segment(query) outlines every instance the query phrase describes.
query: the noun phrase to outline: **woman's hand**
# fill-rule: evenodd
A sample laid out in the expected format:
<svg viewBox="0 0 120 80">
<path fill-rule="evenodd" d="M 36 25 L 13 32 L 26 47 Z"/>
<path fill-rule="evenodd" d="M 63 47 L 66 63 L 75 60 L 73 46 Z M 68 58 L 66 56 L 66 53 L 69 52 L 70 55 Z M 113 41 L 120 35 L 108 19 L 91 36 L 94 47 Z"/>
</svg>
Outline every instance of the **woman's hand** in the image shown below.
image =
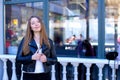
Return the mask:
<svg viewBox="0 0 120 80">
<path fill-rule="evenodd" d="M 47 62 L 47 57 L 43 54 L 41 54 L 40 59 L 41 62 Z"/>
<path fill-rule="evenodd" d="M 35 53 L 35 54 L 32 55 L 32 60 L 40 60 L 41 54 L 38 53 L 38 49 Z"/>
</svg>

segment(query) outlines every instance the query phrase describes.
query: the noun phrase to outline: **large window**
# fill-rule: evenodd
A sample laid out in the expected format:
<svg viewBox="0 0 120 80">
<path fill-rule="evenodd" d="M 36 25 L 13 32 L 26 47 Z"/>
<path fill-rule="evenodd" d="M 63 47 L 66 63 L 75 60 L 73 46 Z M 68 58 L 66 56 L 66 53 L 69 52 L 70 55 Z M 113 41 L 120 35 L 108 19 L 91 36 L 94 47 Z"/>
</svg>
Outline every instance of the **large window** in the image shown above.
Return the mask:
<svg viewBox="0 0 120 80">
<path fill-rule="evenodd" d="M 41 17 L 42 19 L 43 15 L 43 3 L 41 2 L 38 2 L 34 3 L 26 3 L 22 4 L 6 5 L 5 8 L 5 21 L 6 37 L 6 49 L 5 53 L 8 54 L 16 54 L 18 47 L 18 45 L 20 41 L 23 37 L 25 33 L 27 25 L 26 25 L 28 18 L 32 15 L 37 15 Z"/>
<path fill-rule="evenodd" d="M 56 46 L 56 50 L 58 55 L 63 53 L 63 56 L 71 55 L 72 56 L 77 55 L 77 51 L 76 48 L 80 39 L 83 40 L 87 39 L 90 43 L 93 46 L 91 46 L 93 49 L 95 57 L 97 53 L 97 50 L 95 49 L 96 45 L 94 44 L 98 43 L 98 1 L 96 0 L 52 0 L 49 3 L 49 36 L 54 42 Z M 6 38 L 6 50 L 5 52 L 9 54 L 16 54 L 17 48 L 20 41 L 23 37 L 25 33 L 27 20 L 31 15 L 37 15 L 41 17 L 42 17 L 46 14 L 43 15 L 43 2 L 34 2 L 36 3 L 32 3 L 14 4 L 9 4 L 5 5 L 5 20 Z M 10 1 L 9 0 L 6 0 L 6 1 Z M 14 0 L 10 0 L 11 1 L 13 1 Z"/>
<path fill-rule="evenodd" d="M 117 50 L 118 46 L 118 44 L 120 41 L 120 25 L 119 27 L 120 23 L 119 21 L 120 9 L 119 0 L 114 0 L 116 1 L 110 0 L 105 0 L 106 4 L 105 2 L 106 5 L 105 10 L 106 10 L 105 19 L 105 43 L 109 45 L 110 46 L 112 47 L 106 49 L 106 51 L 112 51 Z"/>
<path fill-rule="evenodd" d="M 61 48 L 61 45 L 63 50 L 63 46 L 65 46 L 64 49 L 67 51 L 69 49 L 72 55 L 72 51 L 71 50 L 75 50 L 77 45 L 78 45 L 78 41 L 80 40 L 82 34 L 82 40 L 89 39 L 89 41 L 92 45 L 93 49 L 95 45 L 92 44 L 97 43 L 98 43 L 98 4 L 97 0 L 65 0 L 61 0 L 59 1 L 52 1 L 48 4 L 50 4 L 49 12 L 50 10 L 49 15 L 50 19 L 49 22 L 50 36 L 54 41 L 57 47 Z M 63 53 L 64 51 L 61 52 L 61 49 L 57 51 L 59 52 L 57 53 Z M 73 52 L 74 55 L 78 54 L 76 53 L 78 52 Z M 94 48 L 94 50 L 95 56 L 97 51 L 96 52 Z M 68 45 L 72 45 L 70 46 L 68 46 Z M 73 47 L 74 46 L 76 47 Z"/>
</svg>

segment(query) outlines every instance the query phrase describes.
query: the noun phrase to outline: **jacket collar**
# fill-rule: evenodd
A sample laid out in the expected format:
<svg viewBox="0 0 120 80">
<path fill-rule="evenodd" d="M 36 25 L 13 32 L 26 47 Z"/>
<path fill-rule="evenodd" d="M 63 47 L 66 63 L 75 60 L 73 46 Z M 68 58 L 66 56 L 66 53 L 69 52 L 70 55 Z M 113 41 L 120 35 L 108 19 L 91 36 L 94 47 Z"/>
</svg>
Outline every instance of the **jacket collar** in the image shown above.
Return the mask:
<svg viewBox="0 0 120 80">
<path fill-rule="evenodd" d="M 33 39 L 29 42 L 29 46 L 34 47 L 37 51 L 38 48 L 36 43 L 34 39 Z M 43 43 L 41 47 L 42 48 L 42 52 L 44 52 L 49 48 Z"/>
<path fill-rule="evenodd" d="M 29 46 L 31 46 L 37 49 L 37 45 L 34 39 L 33 39 L 29 42 Z"/>
<path fill-rule="evenodd" d="M 44 52 L 49 48 L 43 43 L 41 47 L 42 48 L 42 52 Z"/>
</svg>

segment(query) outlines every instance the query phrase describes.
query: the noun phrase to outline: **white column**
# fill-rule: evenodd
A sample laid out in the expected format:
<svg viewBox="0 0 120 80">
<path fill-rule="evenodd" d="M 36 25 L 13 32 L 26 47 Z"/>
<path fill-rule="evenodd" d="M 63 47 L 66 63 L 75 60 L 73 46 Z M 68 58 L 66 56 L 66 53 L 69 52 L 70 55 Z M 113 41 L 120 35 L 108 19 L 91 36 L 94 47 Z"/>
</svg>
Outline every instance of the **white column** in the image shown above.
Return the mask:
<svg viewBox="0 0 120 80">
<path fill-rule="evenodd" d="M 17 80 L 16 73 L 15 60 L 16 59 L 10 59 L 10 60 L 12 63 L 12 79 L 10 80 Z"/>
<path fill-rule="evenodd" d="M 86 76 L 86 80 L 90 80 L 90 70 L 91 64 L 87 63 L 84 63 L 84 65 L 85 65 L 87 69 Z"/>
<path fill-rule="evenodd" d="M 112 80 L 115 80 L 116 76 L 115 72 L 114 65 L 110 65 L 112 69 Z"/>
<path fill-rule="evenodd" d="M 51 80 L 56 80 L 55 77 L 55 65 L 52 66 L 52 72 L 51 70 L 52 74 Z"/>
<path fill-rule="evenodd" d="M 63 67 L 63 73 L 62 71 L 63 75 L 63 80 L 67 80 L 66 73 L 66 68 L 67 62 L 61 62 L 61 63 Z"/>
<path fill-rule="evenodd" d="M 112 69 L 112 80 L 116 80 L 116 70 L 118 67 L 118 65 L 116 66 L 117 63 L 116 62 L 112 62 L 115 64 L 111 64 L 110 62 L 110 66 Z"/>
<path fill-rule="evenodd" d="M 7 64 L 6 66 L 7 61 L 8 60 L 4 58 L 0 59 L 4 62 L 4 67 L 3 68 L 4 70 L 3 75 L 3 79 L 1 80 L 8 80 L 7 69 Z"/>
<path fill-rule="evenodd" d="M 22 70 L 21 76 L 21 80 L 23 80 L 23 70 L 22 72 L 23 65 L 21 65 L 21 72 Z"/>
<path fill-rule="evenodd" d="M 74 67 L 74 80 L 78 80 L 78 73 L 77 68 L 79 64 L 80 63 L 72 63 L 72 64 Z"/>
<path fill-rule="evenodd" d="M 98 77 L 99 75 L 99 80 L 102 80 L 102 76 L 103 76 L 102 72 L 102 68 L 103 68 L 105 64 L 95 64 L 98 66 L 99 70 L 99 74 Z"/>
<path fill-rule="evenodd" d="M 3 5 L 3 1 L 5 0 L 0 0 L 0 45 L 1 43 L 0 48 L 0 54 L 4 54 L 4 35 L 3 37 L 4 32 L 4 28 L 3 23 L 4 25 L 3 19 L 5 14 L 3 14 L 3 9 L 4 11 Z M 0 74 L 1 74 L 1 73 L 0 72 Z"/>
</svg>

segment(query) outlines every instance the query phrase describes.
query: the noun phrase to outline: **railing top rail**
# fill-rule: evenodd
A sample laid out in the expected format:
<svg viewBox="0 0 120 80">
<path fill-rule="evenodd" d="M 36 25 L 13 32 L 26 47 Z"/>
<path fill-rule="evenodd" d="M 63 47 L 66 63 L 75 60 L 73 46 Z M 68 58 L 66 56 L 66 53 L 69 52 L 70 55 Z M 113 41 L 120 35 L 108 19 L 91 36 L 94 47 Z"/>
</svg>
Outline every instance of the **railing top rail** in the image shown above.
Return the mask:
<svg viewBox="0 0 120 80">
<path fill-rule="evenodd" d="M 58 57 L 58 61 L 63 62 L 67 62 L 80 63 L 84 63 L 95 64 L 99 64 L 97 63 L 102 64 L 108 64 L 108 60 L 106 59 L 99 59 L 95 58 L 97 59 L 93 58 L 79 58 L 65 57 Z M 114 60 L 111 60 L 110 59 L 110 64 L 114 64 Z M 118 64 L 120 64 L 120 61 L 119 60 L 115 60 L 117 63 Z"/>
<path fill-rule="evenodd" d="M 95 58 L 97 59 L 93 58 L 79 58 L 75 57 L 77 58 L 73 57 L 58 57 L 58 61 L 60 62 L 64 62 L 68 63 L 66 62 L 77 63 L 84 63 L 95 64 L 99 64 L 97 63 L 102 64 L 108 64 L 108 60 L 106 59 L 99 59 Z M 0 59 L 6 59 L 4 58 L 9 59 L 15 59 L 16 55 L 0 55 Z M 117 64 L 119 64 L 120 66 L 120 60 L 116 60 Z M 111 59 L 110 64 L 114 64 L 114 61 L 112 60 Z"/>
<path fill-rule="evenodd" d="M 2 54 L 4 55 L 0 55 L 0 59 L 4 58 L 11 59 L 15 59 L 16 55 L 12 55 Z"/>
</svg>

